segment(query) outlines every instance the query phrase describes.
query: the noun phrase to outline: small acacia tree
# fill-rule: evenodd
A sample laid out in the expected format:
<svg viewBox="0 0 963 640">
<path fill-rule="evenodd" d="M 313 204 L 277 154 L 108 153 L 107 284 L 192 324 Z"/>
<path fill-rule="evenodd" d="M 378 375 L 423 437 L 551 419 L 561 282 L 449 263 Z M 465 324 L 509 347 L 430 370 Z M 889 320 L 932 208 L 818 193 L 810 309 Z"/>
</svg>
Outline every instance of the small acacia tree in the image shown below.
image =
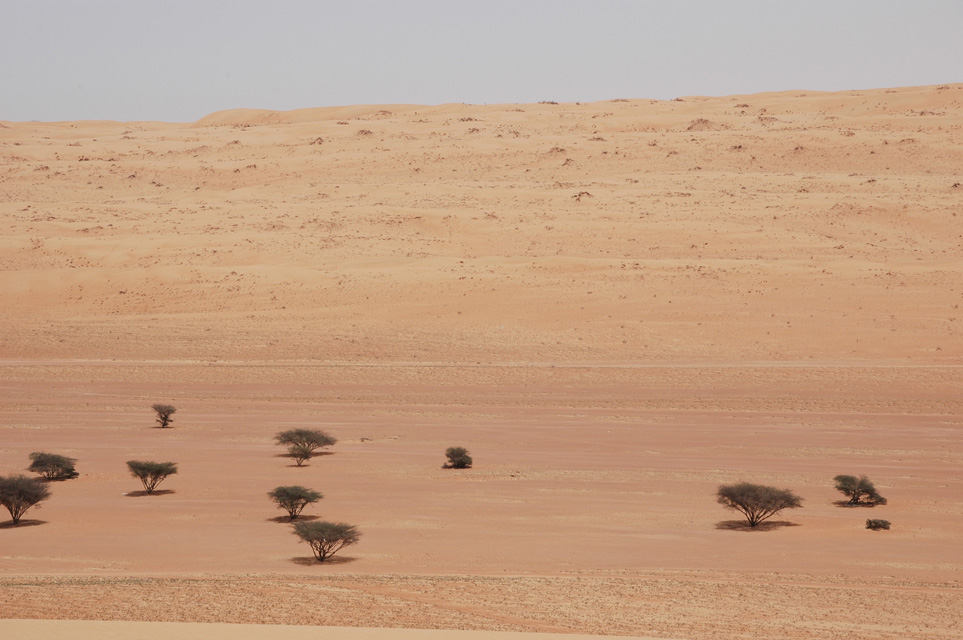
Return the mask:
<svg viewBox="0 0 963 640">
<path fill-rule="evenodd" d="M 153 492 L 159 483 L 169 476 L 177 473 L 177 464 L 173 462 L 129 461 L 128 460 L 127 465 L 132 476 L 136 477 L 142 481 L 145 491 L 149 494 Z"/>
<path fill-rule="evenodd" d="M 296 519 L 307 505 L 317 502 L 324 496 L 321 493 L 301 486 L 279 486 L 267 494 L 274 501 L 279 508 L 286 510 L 289 514 L 291 520 Z"/>
<path fill-rule="evenodd" d="M 314 450 L 309 446 L 301 444 L 291 444 L 288 448 L 289 455 L 295 460 L 297 466 L 302 466 L 305 461 L 311 458 Z"/>
<path fill-rule="evenodd" d="M 14 525 L 18 525 L 24 513 L 30 508 L 49 498 L 50 494 L 50 488 L 38 479 L 19 474 L 6 477 L 0 476 L 0 504 L 9 511 Z"/>
<path fill-rule="evenodd" d="M 787 489 L 778 489 L 773 487 L 742 482 L 737 484 L 719 486 L 717 493 L 717 501 L 725 507 L 739 511 L 745 516 L 750 527 L 755 527 L 762 522 L 783 510 L 801 507 L 802 498 L 797 496 Z"/>
<path fill-rule="evenodd" d="M 887 500 L 883 496 L 879 494 L 871 481 L 864 475 L 859 477 L 848 475 L 838 475 L 834 478 L 835 488 L 849 498 L 848 505 L 853 506 L 858 506 L 862 505 L 871 506 L 886 504 Z"/>
<path fill-rule="evenodd" d="M 310 545 L 315 556 L 319 561 L 323 562 L 345 546 L 355 544 L 359 539 L 361 534 L 354 525 L 322 521 L 320 522 L 298 522 L 294 524 L 294 533 Z"/>
<path fill-rule="evenodd" d="M 442 468 L 464 469 L 472 467 L 473 461 L 467 449 L 463 447 L 449 447 L 445 452 L 448 462 Z"/>
<path fill-rule="evenodd" d="M 29 454 L 31 461 L 28 471 L 39 473 L 45 480 L 63 480 L 77 477 L 79 475 L 75 469 L 76 459 L 56 454 L 41 452 L 34 452 Z"/>
<path fill-rule="evenodd" d="M 276 433 L 275 442 L 280 445 L 286 445 L 290 456 L 294 458 L 298 466 L 302 466 L 303 462 L 311 458 L 317 450 L 335 444 L 337 440 L 323 431 L 306 429 L 294 429 Z"/>
<path fill-rule="evenodd" d="M 151 407 L 157 415 L 156 421 L 160 428 L 168 428 L 173 420 L 171 416 L 177 411 L 176 407 L 168 404 L 155 403 Z"/>
</svg>

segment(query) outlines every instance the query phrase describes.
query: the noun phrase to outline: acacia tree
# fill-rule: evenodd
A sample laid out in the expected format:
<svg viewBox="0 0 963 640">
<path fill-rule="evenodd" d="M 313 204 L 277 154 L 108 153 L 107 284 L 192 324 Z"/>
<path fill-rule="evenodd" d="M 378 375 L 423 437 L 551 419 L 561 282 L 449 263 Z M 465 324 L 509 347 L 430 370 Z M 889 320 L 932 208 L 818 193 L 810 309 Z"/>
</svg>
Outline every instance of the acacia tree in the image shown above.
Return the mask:
<svg viewBox="0 0 963 640">
<path fill-rule="evenodd" d="M 157 415 L 156 421 L 160 428 L 168 428 L 173 420 L 171 416 L 177 411 L 176 407 L 168 404 L 155 403 L 151 407 Z"/>
<path fill-rule="evenodd" d="M 871 481 L 864 475 L 859 477 L 848 475 L 837 475 L 834 479 L 836 489 L 849 498 L 848 505 L 855 506 L 862 505 L 873 506 L 886 504 L 887 500 L 883 496 L 879 494 Z"/>
<path fill-rule="evenodd" d="M 324 496 L 321 493 L 304 487 L 295 485 L 297 486 L 279 486 L 267 494 L 276 504 L 279 508 L 286 510 L 289 514 L 291 520 L 297 518 L 305 507 L 318 501 Z"/>
<path fill-rule="evenodd" d="M 314 450 L 309 446 L 302 444 L 293 444 L 288 447 L 289 454 L 295 461 L 297 466 L 302 466 L 304 462 L 312 456 Z"/>
<path fill-rule="evenodd" d="M 24 513 L 30 508 L 49 498 L 50 494 L 49 486 L 38 479 L 19 474 L 6 477 L 0 476 L 0 504 L 9 511 L 14 525 L 18 525 Z"/>
<path fill-rule="evenodd" d="M 136 477 L 142 481 L 145 491 L 149 494 L 153 492 L 159 483 L 169 476 L 177 473 L 177 467 L 175 462 L 128 461 L 127 465 L 132 476 Z"/>
<path fill-rule="evenodd" d="M 314 554 L 318 561 L 323 562 L 343 547 L 354 544 L 359 540 L 361 534 L 354 525 L 322 521 L 320 522 L 299 522 L 294 524 L 294 533 L 310 545 Z"/>
<path fill-rule="evenodd" d="M 31 461 L 28 471 L 39 473 L 45 480 L 63 480 L 77 477 L 79 475 L 76 471 L 74 467 L 76 460 L 62 455 L 40 452 L 34 452 L 29 454 Z"/>
<path fill-rule="evenodd" d="M 275 442 L 280 445 L 286 445 L 290 456 L 294 458 L 299 467 L 304 461 L 311 458 L 318 449 L 336 444 L 336 439 L 323 431 L 306 429 L 293 429 L 276 433 Z"/>
<path fill-rule="evenodd" d="M 449 447 L 445 452 L 448 462 L 442 468 L 466 469 L 472 467 L 473 461 L 467 449 L 463 447 Z"/>
<path fill-rule="evenodd" d="M 801 507 L 802 498 L 796 495 L 789 490 L 743 482 L 731 485 L 721 485 L 717 492 L 717 501 L 725 507 L 739 511 L 745 516 L 750 527 L 755 527 L 762 522 L 783 510 Z"/>
</svg>

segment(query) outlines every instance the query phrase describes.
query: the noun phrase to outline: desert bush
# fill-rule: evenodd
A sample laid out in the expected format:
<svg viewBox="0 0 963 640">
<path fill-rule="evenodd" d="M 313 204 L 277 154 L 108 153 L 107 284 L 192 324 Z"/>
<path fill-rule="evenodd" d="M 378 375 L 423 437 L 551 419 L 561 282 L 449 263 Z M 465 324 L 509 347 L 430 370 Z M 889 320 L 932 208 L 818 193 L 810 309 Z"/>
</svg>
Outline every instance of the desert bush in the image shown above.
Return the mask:
<svg viewBox="0 0 963 640">
<path fill-rule="evenodd" d="M 132 476 L 136 477 L 142 481 L 145 491 L 149 494 L 153 492 L 159 483 L 169 476 L 177 473 L 177 468 L 176 463 L 170 462 L 134 461 L 128 461 L 127 465 Z"/>
<path fill-rule="evenodd" d="M 315 556 L 319 561 L 323 562 L 344 547 L 354 544 L 359 540 L 361 534 L 354 525 L 343 523 L 321 522 L 299 522 L 294 524 L 294 533 L 310 545 Z"/>
<path fill-rule="evenodd" d="M 291 520 L 297 518 L 305 507 L 320 500 L 323 496 L 321 493 L 301 486 L 279 486 L 267 494 L 274 501 L 279 508 L 286 510 L 289 514 Z"/>
<path fill-rule="evenodd" d="M 449 447 L 445 452 L 448 462 L 442 467 L 445 468 L 462 469 L 471 467 L 473 462 L 473 461 L 468 452 L 464 447 Z"/>
<path fill-rule="evenodd" d="M 18 525 L 24 513 L 30 508 L 49 498 L 50 492 L 48 485 L 35 478 L 20 474 L 7 477 L 0 476 L 0 504 L 9 511 L 14 525 Z"/>
<path fill-rule="evenodd" d="M 37 473 L 47 480 L 63 480 L 73 478 L 79 475 L 75 469 L 76 459 L 56 454 L 41 452 L 34 452 L 29 454 L 31 461 L 28 471 Z"/>
<path fill-rule="evenodd" d="M 866 529 L 875 530 L 889 530 L 891 524 L 889 521 L 882 519 L 867 519 L 866 524 Z"/>
<path fill-rule="evenodd" d="M 314 450 L 309 446 L 301 444 L 294 444 L 289 446 L 288 451 L 289 455 L 295 460 L 297 466 L 302 466 L 305 461 L 311 458 Z"/>
<path fill-rule="evenodd" d="M 275 435 L 276 444 L 288 446 L 289 455 L 294 458 L 299 467 L 303 462 L 313 456 L 316 450 L 336 444 L 337 440 L 323 431 L 306 429 L 295 429 L 280 432 Z"/>
<path fill-rule="evenodd" d="M 834 479 L 836 489 L 849 498 L 848 504 L 853 506 L 862 505 L 873 506 L 886 504 L 886 499 L 878 493 L 872 482 L 864 475 L 859 477 L 848 475 L 837 475 Z"/>
<path fill-rule="evenodd" d="M 168 428 L 173 421 L 171 415 L 177 411 L 176 407 L 168 404 L 162 404 L 158 403 L 151 406 L 157 415 L 156 421 L 160 428 Z"/>
<path fill-rule="evenodd" d="M 718 488 L 717 495 L 717 501 L 725 507 L 739 511 L 745 516 L 750 527 L 755 527 L 762 522 L 783 510 L 801 507 L 802 498 L 793 494 L 790 490 L 742 482 L 732 485 L 723 485 Z"/>
</svg>

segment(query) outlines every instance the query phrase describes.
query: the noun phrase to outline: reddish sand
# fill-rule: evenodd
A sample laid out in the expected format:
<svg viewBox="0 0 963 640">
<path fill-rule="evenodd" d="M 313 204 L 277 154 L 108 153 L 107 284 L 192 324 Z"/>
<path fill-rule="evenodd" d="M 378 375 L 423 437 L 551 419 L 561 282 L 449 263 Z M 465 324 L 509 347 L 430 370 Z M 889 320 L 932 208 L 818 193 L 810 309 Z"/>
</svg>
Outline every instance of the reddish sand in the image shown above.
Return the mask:
<svg viewBox="0 0 963 640">
<path fill-rule="evenodd" d="M 75 456 L 80 478 L 52 484 L 53 496 L 15 528 L 0 522 L 0 618 L 212 622 L 557 632 L 696 638 L 960 638 L 963 606 L 963 314 L 963 85 L 828 94 L 796 92 L 661 102 L 635 100 L 587 104 L 396 106 L 214 114 L 196 123 L 0 123 L 0 475 L 24 471 L 32 450 Z M 325 494 L 305 515 L 357 524 L 364 536 L 324 566 L 314 562 L 265 495 L 281 484 L 304 484 Z M 805 498 L 803 509 L 784 512 L 765 531 L 748 531 L 713 499 L 717 485 L 743 480 L 791 488 Z M 299 469 L 271 441 L 277 430 L 321 427 L 340 441 Z M 868 474 L 890 503 L 871 509 L 841 507 L 831 479 L 838 473 Z M 146 497 L 123 463 L 136 458 L 177 461 L 181 470 Z M 468 471 L 443 470 L 444 448 L 466 446 L 477 463 Z M 152 429 L 152 402 L 176 404 L 174 429 Z M 891 532 L 866 531 L 869 517 L 891 520 Z"/>
</svg>

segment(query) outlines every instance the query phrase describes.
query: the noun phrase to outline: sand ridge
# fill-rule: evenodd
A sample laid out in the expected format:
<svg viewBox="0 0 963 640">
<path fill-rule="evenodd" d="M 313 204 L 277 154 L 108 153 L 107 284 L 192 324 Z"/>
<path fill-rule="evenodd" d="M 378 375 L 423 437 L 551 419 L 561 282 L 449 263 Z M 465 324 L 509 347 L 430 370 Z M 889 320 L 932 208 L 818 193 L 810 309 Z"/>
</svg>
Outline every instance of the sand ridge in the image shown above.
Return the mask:
<svg viewBox="0 0 963 640">
<path fill-rule="evenodd" d="M 292 112 L 224 112 L 195 123 L 9 123 L 0 132 L 2 242 L 3 352 L 11 357 L 73 358 L 80 352 L 116 359 L 277 359 L 471 362 L 873 360 L 959 362 L 959 257 L 963 249 L 956 208 L 960 192 L 960 84 L 947 86 L 823 94 L 801 92 L 660 102 L 640 100 L 579 104 L 339 108 Z"/>
</svg>

